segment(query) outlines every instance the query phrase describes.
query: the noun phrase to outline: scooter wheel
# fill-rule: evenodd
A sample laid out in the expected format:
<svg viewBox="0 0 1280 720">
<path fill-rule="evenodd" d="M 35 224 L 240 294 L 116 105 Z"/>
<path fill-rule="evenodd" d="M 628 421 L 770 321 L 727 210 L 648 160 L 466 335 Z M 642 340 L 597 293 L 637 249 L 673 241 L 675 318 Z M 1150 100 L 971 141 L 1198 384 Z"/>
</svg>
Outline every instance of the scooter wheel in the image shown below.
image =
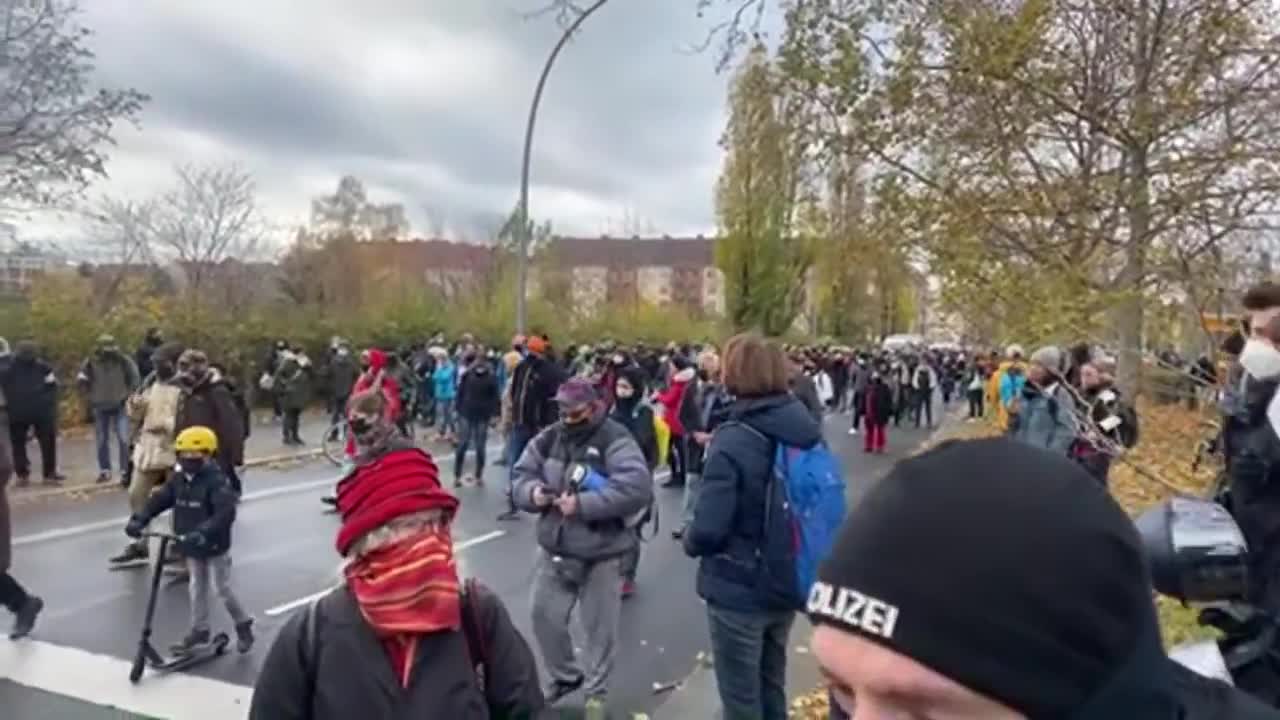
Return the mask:
<svg viewBox="0 0 1280 720">
<path fill-rule="evenodd" d="M 134 660 L 129 675 L 129 679 L 132 684 L 137 684 L 140 680 L 144 672 L 145 666 L 145 659 L 140 653 Z"/>
<path fill-rule="evenodd" d="M 219 656 L 225 654 L 230 641 L 229 635 L 225 633 L 218 633 L 213 639 L 214 653 Z"/>
</svg>

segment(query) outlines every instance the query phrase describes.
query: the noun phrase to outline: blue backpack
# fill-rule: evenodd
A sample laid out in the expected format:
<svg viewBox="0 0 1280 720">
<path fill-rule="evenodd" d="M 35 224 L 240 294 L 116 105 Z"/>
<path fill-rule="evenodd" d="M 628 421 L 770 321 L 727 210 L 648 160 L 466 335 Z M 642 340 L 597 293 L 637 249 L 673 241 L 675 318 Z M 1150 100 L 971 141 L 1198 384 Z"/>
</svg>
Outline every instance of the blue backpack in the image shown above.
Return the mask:
<svg viewBox="0 0 1280 720">
<path fill-rule="evenodd" d="M 760 554 L 763 565 L 759 578 L 768 597 L 785 607 L 803 608 L 817 576 L 818 566 L 831 550 L 846 512 L 845 483 L 838 458 L 831 452 L 824 439 L 809 449 L 788 446 L 744 423 L 735 422 L 767 442 L 776 444 L 773 477 L 766 494 L 763 545 Z"/>
</svg>

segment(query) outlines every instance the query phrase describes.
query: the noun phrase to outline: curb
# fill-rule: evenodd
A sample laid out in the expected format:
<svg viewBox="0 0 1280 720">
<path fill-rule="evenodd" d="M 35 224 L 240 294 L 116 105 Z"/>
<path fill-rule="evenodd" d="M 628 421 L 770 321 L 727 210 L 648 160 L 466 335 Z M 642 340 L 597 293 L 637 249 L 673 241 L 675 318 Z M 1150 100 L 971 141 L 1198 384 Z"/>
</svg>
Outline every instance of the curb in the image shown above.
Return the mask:
<svg viewBox="0 0 1280 720">
<path fill-rule="evenodd" d="M 84 485 L 69 485 L 47 488 L 34 487 L 30 489 L 9 488 L 8 496 L 10 501 L 16 504 L 64 496 L 82 495 L 91 496 L 126 490 L 114 479 L 108 483 Z M 323 450 L 318 448 L 294 453 L 285 453 L 246 460 L 242 468 L 254 468 L 278 463 L 314 459 L 323 456 Z"/>
</svg>

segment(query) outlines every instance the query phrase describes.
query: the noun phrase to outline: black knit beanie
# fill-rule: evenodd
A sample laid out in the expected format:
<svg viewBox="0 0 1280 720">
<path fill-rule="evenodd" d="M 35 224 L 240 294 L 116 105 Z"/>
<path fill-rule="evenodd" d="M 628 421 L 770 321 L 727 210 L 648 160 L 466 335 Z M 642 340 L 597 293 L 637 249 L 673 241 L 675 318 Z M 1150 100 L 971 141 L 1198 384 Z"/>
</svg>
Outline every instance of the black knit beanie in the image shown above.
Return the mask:
<svg viewBox="0 0 1280 720">
<path fill-rule="evenodd" d="M 1136 531 L 1125 512 L 1077 464 L 1049 452 L 1004 439 L 951 442 L 900 463 L 849 513 L 834 549 L 822 565 L 807 608 L 813 621 L 847 630 L 881 644 L 1035 720 L 1118 718 L 1133 720 L 1176 717 L 1169 663 L 1162 650 L 1146 558 Z"/>
</svg>

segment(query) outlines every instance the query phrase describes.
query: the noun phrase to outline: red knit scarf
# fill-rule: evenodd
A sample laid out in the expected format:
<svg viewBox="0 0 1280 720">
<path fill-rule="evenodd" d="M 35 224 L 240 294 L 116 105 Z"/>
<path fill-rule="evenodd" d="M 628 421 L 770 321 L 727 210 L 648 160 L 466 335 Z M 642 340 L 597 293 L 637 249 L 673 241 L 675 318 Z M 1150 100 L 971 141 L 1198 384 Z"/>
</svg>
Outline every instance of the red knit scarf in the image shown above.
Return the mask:
<svg viewBox="0 0 1280 720">
<path fill-rule="evenodd" d="M 446 525 L 404 539 L 366 554 L 348 566 L 345 572 L 347 583 L 355 597 L 365 618 L 382 641 L 402 686 L 408 687 L 419 635 L 445 630 L 455 630 L 461 625 L 460 586 L 452 551 L 452 539 Z"/>
</svg>

